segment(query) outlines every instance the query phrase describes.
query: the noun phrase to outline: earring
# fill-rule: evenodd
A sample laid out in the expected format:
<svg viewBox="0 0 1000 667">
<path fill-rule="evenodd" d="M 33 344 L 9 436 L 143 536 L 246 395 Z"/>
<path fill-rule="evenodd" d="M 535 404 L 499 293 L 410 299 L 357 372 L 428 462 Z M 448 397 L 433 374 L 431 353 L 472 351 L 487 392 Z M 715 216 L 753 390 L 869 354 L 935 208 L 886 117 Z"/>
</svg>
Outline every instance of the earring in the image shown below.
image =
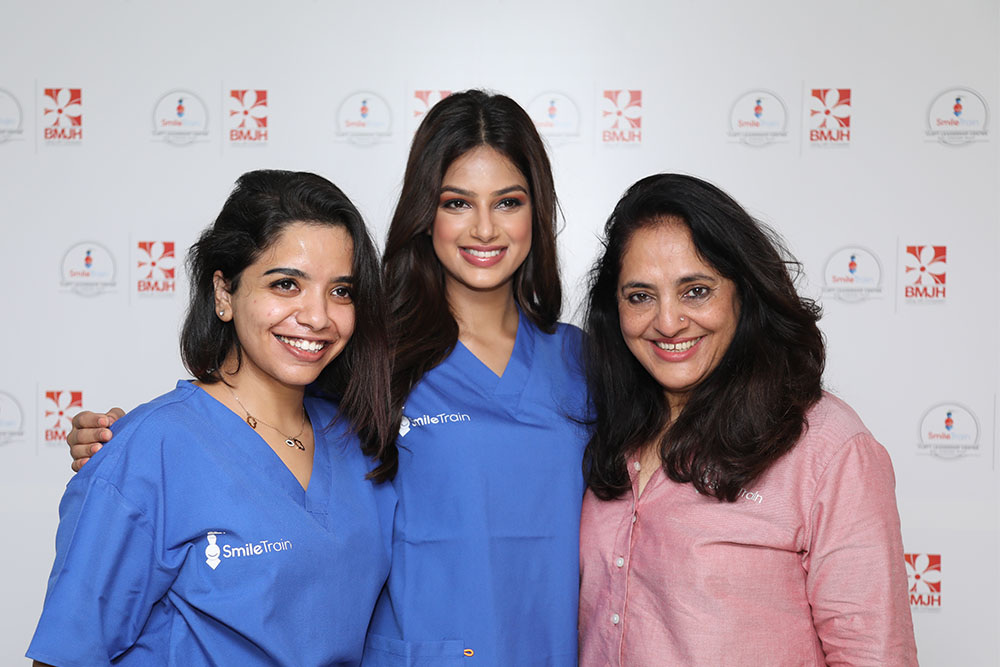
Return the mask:
<svg viewBox="0 0 1000 667">
<path fill-rule="evenodd" d="M 679 319 L 681 322 L 685 321 L 685 318 L 682 316 L 680 316 Z"/>
<path fill-rule="evenodd" d="M 224 310 L 220 310 L 219 312 L 219 316 L 222 317 L 226 316 L 225 315 L 225 311 Z"/>
</svg>

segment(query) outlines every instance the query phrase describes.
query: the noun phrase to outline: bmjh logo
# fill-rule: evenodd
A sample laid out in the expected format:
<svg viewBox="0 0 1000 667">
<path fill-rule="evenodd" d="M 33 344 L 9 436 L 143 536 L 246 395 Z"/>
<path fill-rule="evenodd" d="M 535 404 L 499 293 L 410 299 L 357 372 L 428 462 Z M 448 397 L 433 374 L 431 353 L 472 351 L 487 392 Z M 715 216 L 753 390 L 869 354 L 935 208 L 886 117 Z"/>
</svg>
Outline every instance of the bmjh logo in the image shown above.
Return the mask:
<svg viewBox="0 0 1000 667">
<path fill-rule="evenodd" d="M 811 145 L 849 145 L 851 138 L 851 117 L 852 111 L 851 88 L 829 88 L 827 89 L 812 89 L 809 99 L 809 120 L 810 124 L 809 141 Z"/>
<path fill-rule="evenodd" d="M 232 89 L 228 98 L 229 142 L 233 145 L 259 145 L 266 144 L 268 140 L 268 93 L 266 89 Z"/>
<path fill-rule="evenodd" d="M 73 144 L 83 142 L 82 88 L 45 88 L 43 102 L 43 138 L 45 142 L 52 144 Z"/>
<path fill-rule="evenodd" d="M 909 588 L 909 596 L 911 608 L 941 608 L 942 571 L 941 570 L 941 554 L 904 554 L 907 572 Z"/>
<path fill-rule="evenodd" d="M 620 144 L 637 144 L 642 142 L 642 90 L 605 90 L 601 99 L 600 113 L 602 126 L 601 141 L 607 144 L 615 143 Z"/>
<path fill-rule="evenodd" d="M 946 291 L 947 247 L 943 245 L 910 245 L 905 247 L 903 279 L 904 279 L 904 296 L 906 300 L 911 302 L 944 301 L 946 297 Z"/>
</svg>

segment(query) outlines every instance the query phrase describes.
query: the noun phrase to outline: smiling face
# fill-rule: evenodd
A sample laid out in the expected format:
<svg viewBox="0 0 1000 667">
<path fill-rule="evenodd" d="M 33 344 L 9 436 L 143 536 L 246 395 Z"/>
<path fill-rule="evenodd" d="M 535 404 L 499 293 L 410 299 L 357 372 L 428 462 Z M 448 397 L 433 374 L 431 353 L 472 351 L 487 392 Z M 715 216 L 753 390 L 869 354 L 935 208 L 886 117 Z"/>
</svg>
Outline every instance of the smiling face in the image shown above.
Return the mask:
<svg viewBox="0 0 1000 667">
<path fill-rule="evenodd" d="M 532 211 L 528 184 L 524 176 L 507 157 L 490 147 L 481 146 L 467 152 L 451 163 L 443 177 L 438 206 L 431 233 L 435 253 L 445 271 L 447 292 L 453 297 L 459 290 L 480 292 L 501 289 L 510 290 L 513 275 L 527 257 L 531 248 L 532 230 Z"/>
<path fill-rule="evenodd" d="M 220 271 L 215 274 L 216 313 L 223 312 L 222 319 L 233 321 L 243 354 L 243 362 L 237 375 L 240 386 L 248 380 L 300 388 L 316 380 L 322 370 L 343 351 L 354 330 L 355 316 L 352 294 L 353 242 L 344 227 L 294 222 L 285 228 L 270 247 L 242 272 L 237 289 L 232 294 Z M 234 361 L 236 352 L 232 350 L 228 361 Z"/>
<path fill-rule="evenodd" d="M 636 231 L 626 245 L 618 282 L 619 319 L 623 339 L 635 358 L 663 388 L 675 418 L 684 404 L 688 393 L 699 384 L 717 367 L 732 341 L 739 319 L 739 302 L 735 283 L 720 274 L 699 256 L 686 225 L 676 220 L 664 220 L 646 226 Z"/>
</svg>

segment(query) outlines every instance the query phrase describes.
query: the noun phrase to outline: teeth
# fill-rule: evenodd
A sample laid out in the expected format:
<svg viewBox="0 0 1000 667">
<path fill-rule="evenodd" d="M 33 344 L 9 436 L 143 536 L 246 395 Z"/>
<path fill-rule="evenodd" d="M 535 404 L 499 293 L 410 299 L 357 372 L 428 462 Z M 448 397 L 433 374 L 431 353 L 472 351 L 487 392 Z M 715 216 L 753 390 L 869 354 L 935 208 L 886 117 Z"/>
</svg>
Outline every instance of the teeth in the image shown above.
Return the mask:
<svg viewBox="0 0 1000 667">
<path fill-rule="evenodd" d="M 667 351 L 684 351 L 689 349 L 695 345 L 701 338 L 701 337 L 684 342 L 675 344 L 662 342 L 656 342 L 656 345 L 661 349 Z"/>
<path fill-rule="evenodd" d="M 502 249 L 491 250 L 487 251 L 482 251 L 470 248 L 465 248 L 464 251 L 478 258 L 489 258 L 497 256 L 502 252 Z"/>
<path fill-rule="evenodd" d="M 295 338 L 290 338 L 280 335 L 276 337 L 283 342 L 304 351 L 316 352 L 324 348 L 327 344 L 326 342 L 316 341 L 311 341 Z"/>
</svg>

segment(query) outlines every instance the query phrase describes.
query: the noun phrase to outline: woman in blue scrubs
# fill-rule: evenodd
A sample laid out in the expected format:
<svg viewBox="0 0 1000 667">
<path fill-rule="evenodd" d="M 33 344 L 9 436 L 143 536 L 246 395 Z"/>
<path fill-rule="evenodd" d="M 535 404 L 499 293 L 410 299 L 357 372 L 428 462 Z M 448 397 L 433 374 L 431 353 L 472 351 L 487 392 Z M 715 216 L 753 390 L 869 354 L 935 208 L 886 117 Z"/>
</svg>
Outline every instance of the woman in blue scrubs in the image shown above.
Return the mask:
<svg viewBox="0 0 1000 667">
<path fill-rule="evenodd" d="M 585 415 L 585 389 L 579 362 L 580 331 L 558 322 L 562 299 L 556 253 L 556 196 L 544 146 L 529 116 L 510 98 L 474 90 L 449 96 L 429 111 L 413 139 L 400 199 L 389 229 L 383 261 L 383 282 L 388 294 L 394 362 L 391 384 L 395 409 L 402 413 L 396 462 L 390 449 L 379 472 L 389 473 L 398 465 L 394 483 L 399 499 L 389 580 L 376 608 L 365 652 L 365 665 L 575 665 L 577 660 L 577 605 L 579 581 L 579 518 L 584 486 L 581 463 L 587 433 L 577 420 Z"/>
<path fill-rule="evenodd" d="M 387 451 L 374 479 L 391 479 L 400 499 L 393 530 L 392 567 L 371 623 L 363 664 L 403 666 L 492 665 L 500 667 L 541 665 L 572 666 L 577 663 L 577 607 L 579 580 L 579 517 L 584 488 L 581 462 L 587 434 L 579 422 L 585 411 L 585 387 L 579 361 L 580 331 L 558 322 L 562 298 L 556 251 L 556 198 L 546 149 L 527 113 L 510 98 L 474 90 L 451 95 L 427 113 L 412 142 L 399 203 L 388 231 L 382 276 L 389 303 L 389 329 L 393 353 L 392 394 L 400 438 Z M 74 458 L 88 457 L 91 444 L 108 436 L 103 427 L 116 416 L 80 413 L 70 437 Z"/>
<path fill-rule="evenodd" d="M 181 338 L 183 361 L 196 380 L 179 382 L 176 389 L 140 407 L 114 424 L 115 438 L 69 483 L 61 505 L 55 559 L 40 623 L 26 655 L 41 665 L 358 665 L 370 616 L 387 574 L 395 493 L 389 484 L 374 485 L 364 478 L 389 441 L 388 350 L 376 252 L 358 211 L 335 185 L 313 174 L 265 171 L 242 175 L 213 226 L 206 230 L 190 252 L 191 298 Z M 323 395 L 306 395 L 307 385 Z"/>
</svg>

